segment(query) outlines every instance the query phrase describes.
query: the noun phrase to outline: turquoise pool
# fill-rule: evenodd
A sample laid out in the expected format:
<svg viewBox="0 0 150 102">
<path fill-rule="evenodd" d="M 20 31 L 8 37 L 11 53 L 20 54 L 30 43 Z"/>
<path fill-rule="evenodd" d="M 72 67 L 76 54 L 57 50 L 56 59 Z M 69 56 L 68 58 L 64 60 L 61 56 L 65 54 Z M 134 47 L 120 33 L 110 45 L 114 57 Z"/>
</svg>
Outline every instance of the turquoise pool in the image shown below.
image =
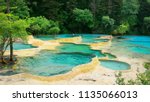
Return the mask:
<svg viewBox="0 0 150 102">
<path fill-rule="evenodd" d="M 126 52 L 125 51 L 128 53 L 131 53 L 139 55 L 150 55 L 150 36 L 123 36 L 122 38 L 124 39 L 114 39 L 113 42 L 112 48 L 113 46 L 115 49 L 119 48 L 118 51 Z"/>
<path fill-rule="evenodd" d="M 130 65 L 126 63 L 118 61 L 110 60 L 100 60 L 101 67 L 102 66 L 103 66 L 110 69 L 115 70 L 126 70 L 130 69 Z"/>
<path fill-rule="evenodd" d="M 150 54 L 150 48 L 143 47 L 137 46 L 132 46 L 128 49 L 131 51 L 135 53 L 142 54 L 146 54 L 144 55 Z"/>
<path fill-rule="evenodd" d="M 107 34 L 82 34 L 80 35 L 82 38 L 82 42 L 85 43 L 92 43 L 103 42 L 107 42 L 109 40 L 105 39 L 97 39 L 95 38 L 100 38 L 101 36 L 105 36 Z"/>
<path fill-rule="evenodd" d="M 44 35 L 40 35 L 38 36 L 34 36 L 35 38 L 46 41 L 49 40 L 53 40 L 57 38 L 53 35 L 46 35 L 42 36 Z"/>
<path fill-rule="evenodd" d="M 13 46 L 14 50 L 21 50 L 26 49 L 37 48 L 29 44 L 19 43 L 14 43 Z M 7 51 L 8 50 L 10 49 L 8 45 Z"/>
<path fill-rule="evenodd" d="M 77 34 L 76 35 L 74 34 L 61 34 L 59 35 L 42 35 L 34 36 L 35 38 L 46 41 L 49 40 L 55 40 L 59 38 L 67 38 L 81 36 Z"/>
<path fill-rule="evenodd" d="M 104 54 L 99 50 L 93 50 L 87 45 L 83 44 L 63 43 L 62 42 L 63 46 L 59 46 L 56 51 L 41 51 L 38 55 L 31 57 L 24 58 L 20 58 L 18 64 L 15 66 L 20 69 L 20 72 L 24 72 L 42 76 L 51 76 L 66 73 L 70 71 L 76 66 L 90 62 L 92 58 L 96 56 L 101 58 L 102 57 L 106 57 L 106 56 L 110 59 L 114 59 L 117 57 L 113 55 L 108 53 L 104 53 Z M 150 37 L 148 36 L 123 36 L 122 39 L 113 38 L 112 45 L 109 50 L 113 52 L 111 53 L 116 53 L 121 52 L 118 57 L 121 56 L 131 56 L 131 58 L 137 57 L 139 58 L 150 59 Z M 102 34 L 91 34 L 93 35 L 87 34 L 82 35 L 80 34 L 76 34 L 72 35 L 68 34 L 61 34 L 63 35 L 59 35 L 54 38 L 54 36 L 39 36 L 39 39 L 46 40 L 51 40 L 59 38 L 67 38 L 77 36 L 82 36 L 83 42 L 84 43 L 92 43 L 106 41 L 106 39 L 102 40 L 95 40 L 101 36 L 105 36 Z M 126 63 L 112 60 L 101 60 L 100 62 L 102 66 L 114 70 L 126 70 L 130 68 L 130 65 Z M 16 50 L 34 48 L 36 48 L 32 46 L 27 44 L 15 43 L 14 45 L 14 49 Z M 17 73 L 15 72 L 7 72 L 10 74 Z"/>
<path fill-rule="evenodd" d="M 126 42 L 127 42 L 134 45 L 144 47 L 150 48 L 150 36 L 124 36 L 125 39 L 126 37 Z"/>
<path fill-rule="evenodd" d="M 82 42 L 85 43 L 92 43 L 101 42 L 105 42 L 109 40 L 105 39 L 95 39 L 100 37 L 105 35 L 103 34 L 61 34 L 59 35 L 55 35 L 57 36 L 51 35 L 43 35 L 35 36 L 35 38 L 40 39 L 45 41 L 48 40 L 52 40 L 60 38 L 68 38 L 81 36 L 82 38 Z"/>
<path fill-rule="evenodd" d="M 33 57 L 21 58 L 17 66 L 17 68 L 18 68 L 26 72 L 26 73 L 30 73 L 35 75 L 46 76 L 51 76 L 61 74 L 63 74 L 72 70 L 73 67 L 83 64 L 85 64 L 91 61 L 91 59 L 95 56 L 89 55 L 91 54 L 74 53 L 55 53 L 51 51 L 41 51 L 39 54 Z"/>
<path fill-rule="evenodd" d="M 58 46 L 58 51 L 61 52 L 77 52 L 90 54 L 100 57 L 105 57 L 106 55 L 101 53 L 101 51 L 99 50 L 92 50 L 90 47 L 90 46 L 82 44 L 76 44 L 68 43 L 64 43 L 64 45 L 59 47 Z"/>
</svg>

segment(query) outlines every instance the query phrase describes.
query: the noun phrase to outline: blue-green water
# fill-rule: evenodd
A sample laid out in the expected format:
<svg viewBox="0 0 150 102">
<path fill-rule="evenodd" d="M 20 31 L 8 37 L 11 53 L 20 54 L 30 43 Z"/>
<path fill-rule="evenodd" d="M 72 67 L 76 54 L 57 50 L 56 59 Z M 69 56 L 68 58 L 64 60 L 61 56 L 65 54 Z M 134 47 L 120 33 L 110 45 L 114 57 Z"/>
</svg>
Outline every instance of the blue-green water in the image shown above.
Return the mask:
<svg viewBox="0 0 150 102">
<path fill-rule="evenodd" d="M 13 46 L 14 50 L 21 50 L 26 49 L 35 48 L 37 48 L 29 44 L 18 43 L 14 43 Z M 8 45 L 7 51 L 8 50 L 10 49 Z"/>
<path fill-rule="evenodd" d="M 109 59 L 113 59 L 117 57 L 113 55 L 108 53 L 102 54 L 100 50 L 92 50 L 89 45 L 81 44 L 63 43 L 63 45 L 59 47 L 58 46 L 56 51 L 42 51 L 37 55 L 32 57 L 22 58 L 19 59 L 19 62 L 16 66 L 25 72 L 30 73 L 35 75 L 48 76 L 56 75 L 61 74 L 67 73 L 67 72 L 72 70 L 75 66 L 83 64 L 90 62 L 92 58 L 96 56 L 100 57 L 104 57 L 108 56 Z M 146 57 L 150 58 L 150 37 L 148 36 L 123 36 L 123 39 L 118 39 L 114 38 L 112 44 L 111 48 L 113 52 L 122 52 L 121 55 L 123 56 L 127 56 L 129 52 L 130 54 L 134 56 L 139 57 L 146 55 L 142 58 L 146 58 Z M 100 40 L 95 40 L 101 36 L 105 36 L 102 34 L 75 34 L 61 34 L 63 35 L 51 36 L 38 36 L 37 38 L 44 40 L 52 40 L 60 38 L 68 38 L 70 37 L 81 36 L 83 40 L 82 42 L 85 43 L 93 43 L 107 41 L 106 39 Z M 126 63 L 122 62 L 114 61 L 110 60 L 106 61 L 107 60 L 101 60 L 101 65 L 107 68 L 115 70 L 126 70 L 130 68 L 130 65 Z M 33 46 L 27 44 L 15 43 L 14 45 L 14 49 L 16 50 L 34 48 Z"/>
<path fill-rule="evenodd" d="M 61 38 L 68 38 L 81 36 L 82 38 L 82 42 L 85 43 L 92 43 L 101 42 L 105 42 L 109 40 L 105 39 L 95 39 L 100 37 L 105 35 L 103 34 L 61 34 L 59 35 L 54 35 L 56 36 L 52 35 L 43 35 L 35 36 L 35 38 L 40 39 L 45 41 L 48 40 L 53 40 Z"/>
<path fill-rule="evenodd" d="M 106 55 L 101 53 L 101 51 L 99 50 L 92 50 L 90 47 L 90 46 L 82 44 L 77 44 L 67 43 L 62 46 L 58 47 L 58 51 L 61 52 L 77 52 L 90 54 L 100 57 L 105 57 Z"/>
<path fill-rule="evenodd" d="M 117 61 L 109 60 L 100 60 L 100 64 L 105 67 L 113 70 L 128 70 L 130 67 L 130 65 L 126 63 Z"/>
<path fill-rule="evenodd" d="M 46 41 L 49 40 L 53 40 L 57 38 L 53 35 L 37 35 L 39 36 L 34 36 L 35 38 Z"/>
<path fill-rule="evenodd" d="M 124 36 L 125 39 L 126 37 L 126 42 L 127 42 L 134 45 L 144 47 L 150 48 L 150 36 Z"/>
<path fill-rule="evenodd" d="M 128 49 L 131 51 L 135 53 L 142 54 L 146 54 L 144 55 L 150 54 L 150 48 L 143 47 L 137 46 L 132 46 Z"/>
<path fill-rule="evenodd" d="M 81 35 L 75 34 L 77 35 L 73 34 L 61 34 L 57 35 L 42 35 L 34 36 L 35 38 L 46 41 L 49 40 L 55 40 L 61 38 L 68 38 L 80 36 Z"/>
<path fill-rule="evenodd" d="M 84 64 L 90 62 L 93 57 L 92 55 L 79 53 L 55 53 L 51 51 L 41 51 L 40 54 L 37 55 L 33 57 L 21 58 L 17 66 L 19 68 L 27 72 L 28 73 L 34 74 L 35 75 L 46 76 L 50 76 L 54 75 L 63 74 L 67 72 L 72 70 L 72 68 L 78 65 Z"/>
<path fill-rule="evenodd" d="M 124 51 L 126 51 L 130 53 L 130 52 L 133 53 L 137 54 L 141 55 L 139 54 L 144 55 L 149 55 L 150 53 L 150 36 L 123 36 L 124 39 L 115 39 L 113 40 L 114 44 L 112 46 L 116 47 L 116 49 L 119 48 L 118 51 L 122 49 L 124 49 Z"/>
<path fill-rule="evenodd" d="M 84 34 L 80 35 L 82 38 L 82 42 L 85 43 L 92 43 L 101 42 L 105 42 L 109 40 L 106 39 L 97 39 L 95 38 L 100 38 L 101 36 L 105 36 L 107 34 L 103 35 L 105 34 Z"/>
</svg>

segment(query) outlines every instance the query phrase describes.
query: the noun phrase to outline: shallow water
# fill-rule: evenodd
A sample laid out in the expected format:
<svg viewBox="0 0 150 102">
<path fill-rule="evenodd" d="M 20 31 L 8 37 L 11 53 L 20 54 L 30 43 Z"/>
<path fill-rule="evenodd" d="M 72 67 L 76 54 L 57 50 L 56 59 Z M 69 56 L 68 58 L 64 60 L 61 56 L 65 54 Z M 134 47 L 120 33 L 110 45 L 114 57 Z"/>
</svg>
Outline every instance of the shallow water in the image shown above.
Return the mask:
<svg viewBox="0 0 150 102">
<path fill-rule="evenodd" d="M 19 43 L 14 43 L 13 46 L 14 50 L 21 50 L 26 49 L 37 48 L 29 44 Z M 8 45 L 7 51 L 8 50 L 10 49 Z"/>
<path fill-rule="evenodd" d="M 90 62 L 93 57 L 94 56 L 80 53 L 55 53 L 51 51 L 41 51 L 40 54 L 37 55 L 33 57 L 23 58 L 21 58 L 17 66 L 17 68 L 19 68 L 27 72 L 28 73 L 34 74 L 35 75 L 46 76 L 50 76 L 54 75 L 63 74 L 71 70 L 72 70 L 72 68 L 78 65 L 84 64 Z"/>
<path fill-rule="evenodd" d="M 69 43 L 67 44 L 67 43 L 62 46 L 58 47 L 58 51 L 61 52 L 78 52 L 83 53 L 92 54 L 99 57 L 105 57 L 106 55 L 101 53 L 101 51 L 99 50 L 92 50 L 90 47 L 90 46 L 82 44 L 75 44 Z"/>
<path fill-rule="evenodd" d="M 108 60 L 100 60 L 101 67 L 102 66 L 103 66 L 110 69 L 115 70 L 128 70 L 130 67 L 130 65 L 126 63 L 118 61 Z"/>
<path fill-rule="evenodd" d="M 128 54 L 131 56 L 140 57 L 142 56 L 146 58 L 145 56 L 149 56 L 150 58 L 150 36 L 123 36 L 124 39 L 114 39 L 113 42 L 111 49 L 114 53 L 115 51 L 123 54 L 124 53 L 125 55 Z"/>
<path fill-rule="evenodd" d="M 95 38 L 100 38 L 101 36 L 105 36 L 107 34 L 103 35 L 105 34 L 84 34 L 80 35 L 82 38 L 82 42 L 85 43 L 90 43 L 103 42 L 107 42 L 109 40 L 105 39 L 97 39 Z"/>
<path fill-rule="evenodd" d="M 35 38 L 46 41 L 49 40 L 55 40 L 61 38 L 68 38 L 80 36 L 80 35 L 66 34 L 61 34 L 57 35 L 42 35 L 34 36 Z"/>
<path fill-rule="evenodd" d="M 55 35 L 57 36 L 51 35 L 43 35 L 35 36 L 35 38 L 46 41 L 47 40 L 55 40 L 61 38 L 66 38 L 77 37 L 81 36 L 82 38 L 82 42 L 85 43 L 92 43 L 101 42 L 105 42 L 109 40 L 105 39 L 95 39 L 98 38 L 105 35 L 106 34 L 61 34 L 59 35 Z"/>
<path fill-rule="evenodd" d="M 100 50 L 93 50 L 87 45 L 83 44 L 63 43 L 63 46 L 59 46 L 56 51 L 42 51 L 37 55 L 33 57 L 21 58 L 19 59 L 19 63 L 14 67 L 20 68 L 22 73 L 23 72 L 30 73 L 35 75 L 46 76 L 51 76 L 66 73 L 70 71 L 76 66 L 90 62 L 92 58 L 96 56 L 101 57 L 106 57 L 106 56 L 110 59 L 114 59 L 117 57 L 113 55 L 108 53 L 102 54 Z M 150 60 L 150 37 L 148 36 L 123 36 L 123 39 L 118 39 L 114 38 L 112 42 L 112 47 L 111 45 L 110 49 L 112 53 L 116 53 L 120 56 L 131 56 L 133 59 L 134 57 L 148 59 Z M 104 35 L 98 34 L 91 34 L 93 35 L 87 34 L 82 35 L 80 34 L 76 34 L 72 35 L 68 34 L 64 34 L 60 35 L 55 36 L 57 37 L 51 36 L 39 36 L 39 39 L 44 40 L 51 40 L 59 38 L 66 38 L 78 36 L 82 36 L 83 41 L 81 42 L 86 43 L 105 42 L 106 40 L 107 39 L 101 40 L 96 40 L 96 38 L 98 38 Z M 126 63 L 115 61 L 110 60 L 106 61 L 107 60 L 101 60 L 101 65 L 107 68 L 114 70 L 126 70 L 130 68 L 130 67 L 131 66 Z M 33 46 L 24 44 L 16 43 L 14 45 L 14 49 L 17 50 L 23 49 L 34 48 Z"/>
<path fill-rule="evenodd" d="M 37 35 L 39 36 L 34 36 L 34 38 L 46 41 L 49 40 L 53 40 L 57 38 L 53 35 Z"/>
</svg>

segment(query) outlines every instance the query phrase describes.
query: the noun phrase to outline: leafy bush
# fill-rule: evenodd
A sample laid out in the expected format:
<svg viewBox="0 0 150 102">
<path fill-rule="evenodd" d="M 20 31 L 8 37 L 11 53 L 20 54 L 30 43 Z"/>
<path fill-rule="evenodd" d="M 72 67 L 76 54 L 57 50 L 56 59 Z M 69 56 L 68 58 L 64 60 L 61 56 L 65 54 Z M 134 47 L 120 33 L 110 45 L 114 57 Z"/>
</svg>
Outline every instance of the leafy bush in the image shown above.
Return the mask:
<svg viewBox="0 0 150 102">
<path fill-rule="evenodd" d="M 27 20 L 30 25 L 30 28 L 29 26 L 28 31 L 32 34 L 36 35 L 43 34 L 56 34 L 60 32 L 59 25 L 58 23 L 51 20 L 46 19 L 45 17 L 40 16 L 38 17 L 32 17 Z"/>
<path fill-rule="evenodd" d="M 51 34 L 56 34 L 60 32 L 60 29 L 57 27 L 54 27 L 50 28 L 48 32 Z"/>
<path fill-rule="evenodd" d="M 137 75 L 137 79 L 139 80 L 142 85 L 150 85 L 150 70 L 146 70 L 145 72 Z"/>
<path fill-rule="evenodd" d="M 86 9 L 82 10 L 82 9 L 75 8 L 73 11 L 74 17 L 75 15 L 75 20 L 80 23 L 86 25 L 90 28 L 91 28 L 95 25 L 93 24 L 94 20 L 93 15 L 90 10 Z"/>
<path fill-rule="evenodd" d="M 114 76 L 118 79 L 116 79 L 116 83 L 119 85 L 125 85 L 125 81 L 124 80 L 126 79 L 122 78 L 122 73 L 120 71 L 119 73 Z"/>
<path fill-rule="evenodd" d="M 102 18 L 102 22 L 105 26 L 112 25 L 110 26 L 114 25 L 114 21 L 115 23 L 114 19 L 113 19 L 108 16 L 103 16 Z"/>
<path fill-rule="evenodd" d="M 148 70 L 150 70 L 150 62 L 146 62 L 145 64 L 144 62 L 144 67 Z"/>
<path fill-rule="evenodd" d="M 103 28 L 105 33 L 109 33 L 112 32 L 114 24 L 115 24 L 115 20 L 111 18 L 108 16 L 103 16 L 102 19 L 102 28 Z"/>
<path fill-rule="evenodd" d="M 119 85 L 150 85 L 150 63 L 145 63 L 144 66 L 147 70 L 143 73 L 141 73 L 137 74 L 137 76 L 136 80 L 131 80 L 133 79 L 126 81 L 128 82 L 125 82 L 125 78 L 122 78 L 122 74 L 120 71 L 117 75 L 116 73 L 116 83 Z"/>
<path fill-rule="evenodd" d="M 93 27 L 94 27 L 94 23 L 92 22 L 94 22 L 94 18 L 92 12 L 91 11 L 87 9 L 82 9 L 84 10 L 76 8 L 74 9 L 73 10 L 73 14 L 71 18 L 71 21 L 68 26 L 69 29 L 72 29 L 73 32 L 78 33 L 84 33 L 91 32 Z"/>
<path fill-rule="evenodd" d="M 125 34 L 129 29 L 129 24 L 128 23 L 125 23 L 121 24 L 121 25 L 117 27 L 116 32 L 118 34 Z"/>
</svg>

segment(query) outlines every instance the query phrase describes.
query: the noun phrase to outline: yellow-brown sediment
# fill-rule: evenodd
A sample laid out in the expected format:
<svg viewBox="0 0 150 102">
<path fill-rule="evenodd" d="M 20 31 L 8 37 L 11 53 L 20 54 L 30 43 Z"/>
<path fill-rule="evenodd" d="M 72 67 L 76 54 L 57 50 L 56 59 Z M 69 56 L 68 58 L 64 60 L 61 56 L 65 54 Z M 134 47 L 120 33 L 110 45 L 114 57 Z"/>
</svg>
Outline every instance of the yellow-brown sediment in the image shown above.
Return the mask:
<svg viewBox="0 0 150 102">
<path fill-rule="evenodd" d="M 78 37 L 66 38 L 61 38 L 57 40 L 57 41 L 61 43 L 65 42 L 70 43 L 81 43 L 82 39 L 82 37 L 80 36 Z"/>
<path fill-rule="evenodd" d="M 111 40 L 107 41 L 109 42 L 105 42 L 93 43 L 89 44 L 91 48 L 95 50 L 99 50 L 101 48 L 107 47 L 111 46 Z"/>
</svg>

